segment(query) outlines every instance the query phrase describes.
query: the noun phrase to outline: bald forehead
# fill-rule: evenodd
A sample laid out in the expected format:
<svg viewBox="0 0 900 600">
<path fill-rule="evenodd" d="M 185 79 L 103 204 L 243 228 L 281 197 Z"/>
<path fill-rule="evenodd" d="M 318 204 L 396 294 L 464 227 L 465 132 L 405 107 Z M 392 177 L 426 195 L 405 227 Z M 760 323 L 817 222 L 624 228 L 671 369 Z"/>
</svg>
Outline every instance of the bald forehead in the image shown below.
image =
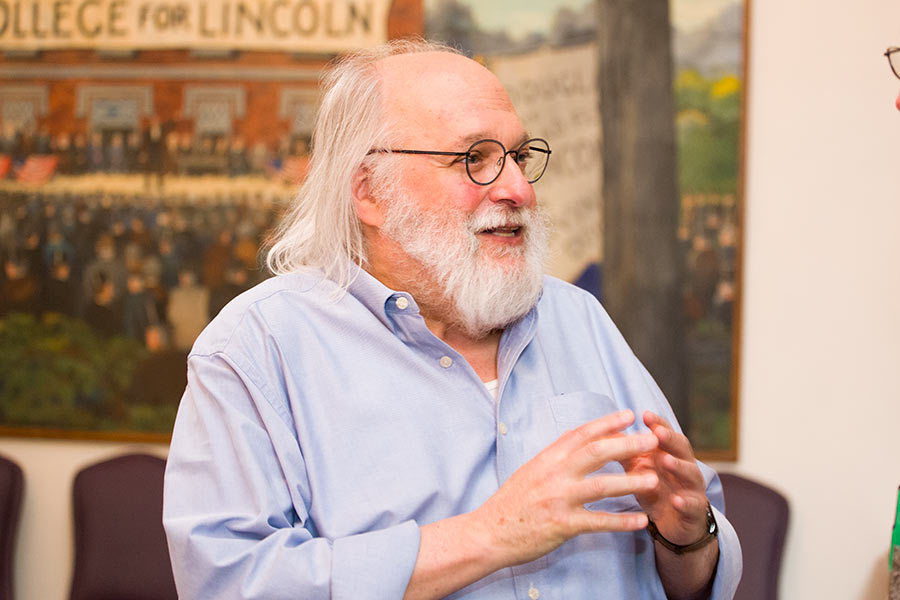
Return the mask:
<svg viewBox="0 0 900 600">
<path fill-rule="evenodd" d="M 382 80 L 382 89 L 386 115 L 391 122 L 404 129 L 434 133 L 426 136 L 446 138 L 447 132 L 441 130 L 451 127 L 456 131 L 466 127 L 490 128 L 496 120 L 508 121 L 511 117 L 518 125 L 518 118 L 508 94 L 494 74 L 478 63 L 461 55 L 444 52 L 425 52 L 390 56 L 377 62 L 376 68 Z M 508 127 L 510 123 L 502 123 L 501 127 Z"/>
<path fill-rule="evenodd" d="M 465 77 L 487 77 L 496 81 L 496 77 L 487 69 L 475 61 L 464 56 L 450 52 L 436 51 L 417 52 L 388 56 L 376 62 L 376 66 L 386 81 L 393 81 L 397 78 L 410 78 L 414 79 L 438 73 L 442 73 L 448 76 L 455 74 Z"/>
</svg>

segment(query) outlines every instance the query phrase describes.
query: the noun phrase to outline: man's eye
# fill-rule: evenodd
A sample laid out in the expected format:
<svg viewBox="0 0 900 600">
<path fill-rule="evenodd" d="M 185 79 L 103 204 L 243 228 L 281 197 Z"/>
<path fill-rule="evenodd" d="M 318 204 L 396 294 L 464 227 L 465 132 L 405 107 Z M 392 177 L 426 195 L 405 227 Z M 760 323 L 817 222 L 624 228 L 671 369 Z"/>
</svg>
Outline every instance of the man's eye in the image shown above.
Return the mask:
<svg viewBox="0 0 900 600">
<path fill-rule="evenodd" d="M 478 166 L 482 164 L 484 160 L 483 156 L 477 152 L 470 152 L 465 156 L 465 160 L 468 165 L 473 167 Z"/>
<path fill-rule="evenodd" d="M 529 150 L 523 150 L 516 153 L 516 160 L 518 164 L 523 165 L 527 163 L 532 157 L 532 156 Z"/>
</svg>

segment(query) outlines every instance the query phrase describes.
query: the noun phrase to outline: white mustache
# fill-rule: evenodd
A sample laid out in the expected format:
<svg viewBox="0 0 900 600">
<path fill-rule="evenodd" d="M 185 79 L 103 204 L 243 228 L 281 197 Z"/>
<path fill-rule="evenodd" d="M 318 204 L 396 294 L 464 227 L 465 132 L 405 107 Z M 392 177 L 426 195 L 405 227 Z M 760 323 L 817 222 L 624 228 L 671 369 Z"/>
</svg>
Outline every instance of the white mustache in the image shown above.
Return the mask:
<svg viewBox="0 0 900 600">
<path fill-rule="evenodd" d="M 471 216 L 467 224 L 468 231 L 474 234 L 482 231 L 504 227 L 508 228 L 519 227 L 526 227 L 530 225 L 534 222 L 535 216 L 533 210 L 529 209 L 512 209 L 495 205 L 491 207 Z"/>
</svg>

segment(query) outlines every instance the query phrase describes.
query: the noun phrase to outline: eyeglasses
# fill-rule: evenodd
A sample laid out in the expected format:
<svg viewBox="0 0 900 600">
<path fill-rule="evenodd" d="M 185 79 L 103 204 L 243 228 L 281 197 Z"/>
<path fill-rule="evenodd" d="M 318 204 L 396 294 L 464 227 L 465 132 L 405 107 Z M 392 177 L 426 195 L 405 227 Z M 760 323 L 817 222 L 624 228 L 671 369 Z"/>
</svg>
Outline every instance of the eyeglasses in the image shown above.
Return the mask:
<svg viewBox="0 0 900 600">
<path fill-rule="evenodd" d="M 889 47 L 884 54 L 888 58 L 889 64 L 892 70 L 896 77 L 900 78 L 900 47 Z"/>
<path fill-rule="evenodd" d="M 476 141 L 464 152 L 431 151 L 400 149 L 372 149 L 367 153 L 394 153 L 419 155 L 453 156 L 459 158 L 455 161 L 464 163 L 469 177 L 475 184 L 484 186 L 493 183 L 500 175 L 504 167 L 507 155 L 511 155 L 529 183 L 534 183 L 541 177 L 546 169 L 551 152 L 548 142 L 541 138 L 531 138 L 514 149 L 508 151 L 501 142 L 493 139 L 485 139 Z"/>
</svg>

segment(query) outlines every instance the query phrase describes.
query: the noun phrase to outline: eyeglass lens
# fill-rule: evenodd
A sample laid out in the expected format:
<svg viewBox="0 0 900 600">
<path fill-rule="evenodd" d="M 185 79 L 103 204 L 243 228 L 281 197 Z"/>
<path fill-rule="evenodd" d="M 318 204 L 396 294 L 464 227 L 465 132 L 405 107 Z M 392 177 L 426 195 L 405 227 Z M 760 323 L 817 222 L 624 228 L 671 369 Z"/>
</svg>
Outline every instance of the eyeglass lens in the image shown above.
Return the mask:
<svg viewBox="0 0 900 600">
<path fill-rule="evenodd" d="M 498 178 L 506 160 L 507 154 L 519 167 L 529 183 L 533 183 L 539 179 L 545 170 L 550 152 L 547 142 L 541 139 L 531 139 L 522 144 L 518 149 L 507 151 L 500 142 L 493 140 L 482 140 L 472 145 L 469 150 L 466 157 L 466 166 L 469 175 L 474 182 L 485 186 Z"/>
</svg>

